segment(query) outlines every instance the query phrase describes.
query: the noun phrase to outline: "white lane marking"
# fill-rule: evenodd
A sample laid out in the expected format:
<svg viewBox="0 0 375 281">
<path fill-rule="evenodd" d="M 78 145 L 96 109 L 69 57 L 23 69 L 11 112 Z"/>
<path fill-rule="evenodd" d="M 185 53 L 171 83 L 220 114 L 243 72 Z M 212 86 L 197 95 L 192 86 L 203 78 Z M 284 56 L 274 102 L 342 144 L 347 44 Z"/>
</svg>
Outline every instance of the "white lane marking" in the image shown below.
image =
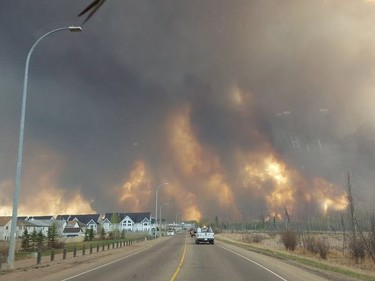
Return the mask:
<svg viewBox="0 0 375 281">
<path fill-rule="evenodd" d="M 117 262 L 133 256 L 138 254 L 151 248 L 153 246 L 150 246 L 144 249 L 129 255 L 116 260 L 108 263 L 86 271 L 75 275 L 62 280 L 60 281 L 65 281 L 70 280 L 88 273 L 99 269 L 109 265 L 113 264 Z"/>
<path fill-rule="evenodd" d="M 219 245 L 216 245 L 236 255 L 245 259 L 262 268 L 279 278 L 284 281 L 288 281 L 288 280 L 282 277 L 276 273 L 264 266 L 250 259 L 229 249 Z"/>
</svg>

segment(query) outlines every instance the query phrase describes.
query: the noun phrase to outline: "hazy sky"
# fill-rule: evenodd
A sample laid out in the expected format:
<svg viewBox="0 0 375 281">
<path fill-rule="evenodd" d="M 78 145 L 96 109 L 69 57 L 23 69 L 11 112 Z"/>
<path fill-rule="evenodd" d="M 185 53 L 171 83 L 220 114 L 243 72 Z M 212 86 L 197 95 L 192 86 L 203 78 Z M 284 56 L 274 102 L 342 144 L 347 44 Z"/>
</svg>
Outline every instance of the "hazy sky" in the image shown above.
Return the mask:
<svg viewBox="0 0 375 281">
<path fill-rule="evenodd" d="M 375 109 L 375 3 L 370 1 L 334 0 L 299 1 L 243 0 L 233 1 L 221 0 L 141 1 L 107 0 L 100 10 L 85 24 L 81 33 L 59 32 L 44 39 L 36 48 L 30 63 L 19 215 L 128 211 L 155 211 L 155 187 L 164 182 L 170 183 L 160 190 L 160 203 L 170 202 L 162 210 L 170 220 L 178 216 L 187 219 L 211 218 L 242 219 L 283 213 L 287 209 L 296 216 L 308 207 L 319 212 L 339 210 L 345 207 L 346 172 L 351 173 L 357 199 L 370 204 L 375 198 L 373 183 L 375 179 Z M 3 0 L 0 18 L 0 214 L 10 214 L 14 184 L 25 60 L 30 47 L 40 36 L 53 29 L 82 23 L 77 15 L 90 1 L 37 0 L 33 1 Z"/>
</svg>

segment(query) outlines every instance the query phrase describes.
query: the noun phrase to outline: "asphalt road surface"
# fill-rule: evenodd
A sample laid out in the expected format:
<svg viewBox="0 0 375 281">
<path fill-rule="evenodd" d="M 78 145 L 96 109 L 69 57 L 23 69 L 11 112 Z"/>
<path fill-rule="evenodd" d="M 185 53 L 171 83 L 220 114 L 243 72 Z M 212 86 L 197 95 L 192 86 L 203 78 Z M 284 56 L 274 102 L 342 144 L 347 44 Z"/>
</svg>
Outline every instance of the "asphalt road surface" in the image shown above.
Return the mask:
<svg viewBox="0 0 375 281">
<path fill-rule="evenodd" d="M 55 276 L 46 276 L 39 280 L 58 281 L 89 281 L 100 280 L 111 281 L 128 280 L 151 281 L 199 281 L 203 280 L 224 281 L 248 280 L 261 281 L 282 280 L 287 281 L 306 280 L 321 281 L 327 279 L 277 259 L 251 252 L 240 248 L 216 241 L 214 245 L 206 244 L 195 245 L 194 239 L 184 233 L 181 233 L 171 237 L 165 238 L 160 243 L 156 243 L 102 264 L 79 270 L 75 269 L 74 272 L 68 270 Z"/>
</svg>

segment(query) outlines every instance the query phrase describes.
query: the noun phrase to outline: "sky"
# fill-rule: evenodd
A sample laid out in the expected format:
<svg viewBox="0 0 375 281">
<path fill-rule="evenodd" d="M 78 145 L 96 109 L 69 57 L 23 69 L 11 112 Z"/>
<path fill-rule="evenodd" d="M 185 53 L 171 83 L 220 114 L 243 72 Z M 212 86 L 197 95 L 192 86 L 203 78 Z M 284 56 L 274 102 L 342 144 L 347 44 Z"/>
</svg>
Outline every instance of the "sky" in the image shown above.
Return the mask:
<svg viewBox="0 0 375 281">
<path fill-rule="evenodd" d="M 218 218 L 222 220 L 240 221 L 272 216 L 285 217 L 286 212 L 297 218 L 307 214 L 323 214 L 345 210 L 347 175 L 350 175 L 356 200 L 370 207 L 375 198 L 373 183 L 375 179 L 375 109 L 375 3 L 371 1 L 333 0 L 302 1 L 298 0 L 212 0 L 150 1 L 107 0 L 94 16 L 82 26 L 84 32 L 61 31 L 42 40 L 35 49 L 30 61 L 19 213 L 25 215 L 150 211 L 154 216 L 156 187 L 167 182 L 159 191 L 159 205 L 166 203 L 161 211 L 168 220 Z M 83 18 L 76 17 L 91 1 L 43 0 L 28 1 L 2 0 L 0 20 L 0 215 L 11 215 L 15 175 L 25 61 L 32 44 L 45 33 L 56 28 L 82 24 Z"/>
</svg>

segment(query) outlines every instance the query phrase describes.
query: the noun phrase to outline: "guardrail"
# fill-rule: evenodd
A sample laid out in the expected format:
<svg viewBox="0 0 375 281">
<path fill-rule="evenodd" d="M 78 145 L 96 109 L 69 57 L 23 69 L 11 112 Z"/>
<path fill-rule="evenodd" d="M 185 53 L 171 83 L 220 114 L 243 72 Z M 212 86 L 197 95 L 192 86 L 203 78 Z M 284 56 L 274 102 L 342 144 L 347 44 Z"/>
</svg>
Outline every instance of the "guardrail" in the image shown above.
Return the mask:
<svg viewBox="0 0 375 281">
<path fill-rule="evenodd" d="M 72 247 L 66 247 L 59 249 L 52 248 L 46 251 L 37 250 L 39 251 L 30 254 L 34 257 L 35 257 L 35 261 L 34 265 L 38 265 L 42 264 L 42 261 L 51 262 L 55 261 L 56 255 L 61 255 L 61 259 L 64 260 L 69 258 L 75 258 L 81 256 L 89 255 L 114 249 L 124 248 L 135 244 L 143 242 L 148 240 L 148 236 L 143 238 L 134 239 L 128 240 L 120 240 L 111 242 L 105 241 L 95 242 L 79 245 L 75 245 Z M 6 257 L 0 255 L 0 270 L 7 269 L 3 267 L 3 263 L 6 263 Z"/>
</svg>

